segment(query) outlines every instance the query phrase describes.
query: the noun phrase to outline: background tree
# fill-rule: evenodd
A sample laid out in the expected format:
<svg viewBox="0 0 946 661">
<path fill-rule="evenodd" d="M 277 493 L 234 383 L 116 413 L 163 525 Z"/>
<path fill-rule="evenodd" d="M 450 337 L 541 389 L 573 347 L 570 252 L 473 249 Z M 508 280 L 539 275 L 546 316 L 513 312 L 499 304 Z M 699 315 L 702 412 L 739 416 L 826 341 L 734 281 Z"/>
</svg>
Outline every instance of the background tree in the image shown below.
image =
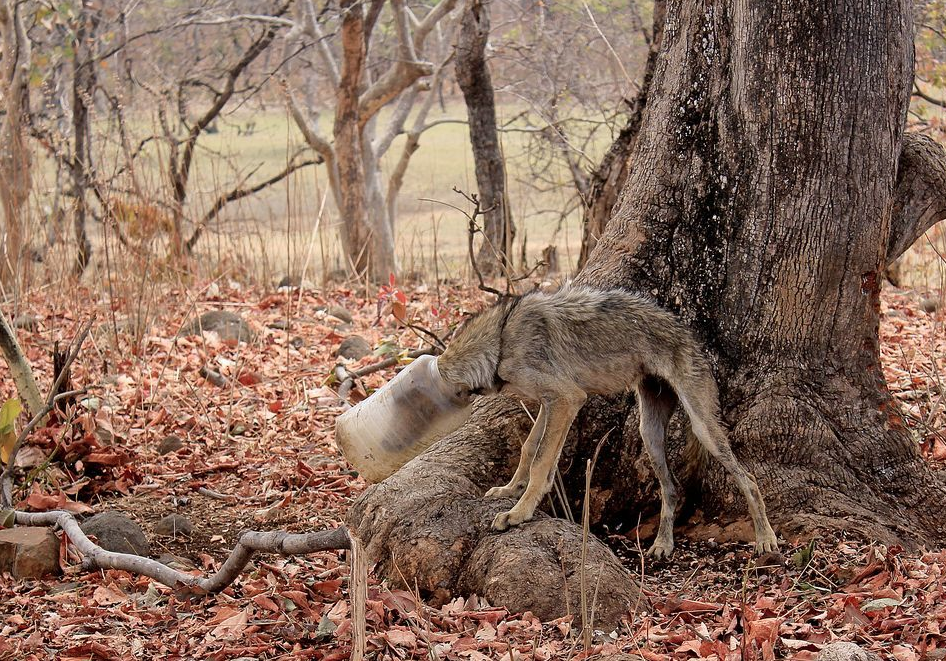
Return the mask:
<svg viewBox="0 0 946 661">
<path fill-rule="evenodd" d="M 293 119 L 310 147 L 323 158 L 328 169 L 329 185 L 339 214 L 343 248 L 355 273 L 368 273 L 374 280 L 385 281 L 397 268 L 394 242 L 396 199 L 411 154 L 416 151 L 420 133 L 435 124 L 425 122 L 432 103 L 421 104 L 398 164 L 385 189 L 382 180 L 381 159 L 399 134 L 405 132 L 405 124 L 421 93 L 430 90 L 428 97 L 435 92 L 450 54 L 453 10 L 457 0 L 444 0 L 430 9 L 409 6 L 404 0 L 375 0 L 368 4 L 346 0 L 340 4 L 338 14 L 317 12 L 311 0 L 302 0 L 296 6 L 296 26 L 286 38 L 286 54 L 312 47 L 318 58 L 306 75 L 317 76 L 317 83 L 331 89 L 334 100 L 331 140 L 324 136 L 318 124 L 318 104 L 314 103 L 315 94 L 308 94 L 313 104 L 307 109 L 297 97 L 293 76 L 287 77 L 288 99 Z M 387 6 L 394 37 L 388 39 L 376 27 Z M 386 125 L 379 130 L 379 111 L 394 103 Z M 436 31 L 438 43 L 427 46 L 428 37 Z"/>
<path fill-rule="evenodd" d="M 932 140 L 903 133 L 913 81 L 913 24 L 910 3 L 786 2 L 748 8 L 732 1 L 707 6 L 668 1 L 665 31 L 628 178 L 615 213 L 577 282 L 598 286 L 640 289 L 675 311 L 697 332 L 713 358 L 734 450 L 757 477 L 777 530 L 784 535 L 820 528 L 854 530 L 881 541 L 920 545 L 946 541 L 946 483 L 925 464 L 891 401 L 878 362 L 879 293 L 883 268 L 944 214 L 944 152 Z M 394 565 L 411 567 L 421 589 L 440 596 L 472 586 L 516 608 L 549 605 L 544 595 L 559 589 L 561 577 L 517 580 L 517 574 L 550 555 L 546 520 L 503 535 L 486 535 L 491 515 L 510 504 L 483 501 L 482 492 L 509 476 L 496 467 L 512 467 L 524 417 L 500 397 L 484 403 L 469 424 L 366 493 L 353 509 L 349 519 L 392 580 L 398 580 Z M 591 500 L 597 524 L 628 525 L 637 509 L 656 505 L 653 480 L 647 478 L 631 400 L 591 400 L 575 423 L 562 465 L 573 501 L 594 446 L 607 435 Z M 738 507 L 722 469 L 711 464 L 686 480 L 692 499 L 710 513 L 733 513 Z M 501 585 L 527 585 L 539 581 L 528 594 L 509 594 Z M 629 596 L 627 584 L 615 584 L 618 595 Z M 675 420 L 674 438 L 682 439 L 681 420 Z M 443 484 L 444 473 L 458 476 Z"/>
<path fill-rule="evenodd" d="M 25 234 L 23 208 L 31 189 L 32 157 L 27 138 L 26 125 L 29 109 L 29 79 L 31 55 L 31 45 L 24 26 L 24 14 L 29 12 L 29 3 L 9 0 L 0 5 L 0 38 L 2 42 L 2 60 L 0 64 L 0 92 L 3 98 L 3 116 L 0 122 L 0 200 L 3 206 L 3 230 L 0 234 L 0 289 L 11 288 L 15 293 L 23 251 Z"/>
<path fill-rule="evenodd" d="M 506 191 L 506 175 L 496 122 L 496 113 L 493 85 L 486 57 L 486 49 L 490 31 L 490 16 L 489 3 L 478 0 L 471 0 L 464 6 L 457 42 L 456 76 L 466 104 L 480 205 L 482 210 L 484 239 L 477 258 L 479 267 L 488 274 L 495 274 L 505 267 L 512 253 L 512 243 L 515 233 Z"/>
</svg>

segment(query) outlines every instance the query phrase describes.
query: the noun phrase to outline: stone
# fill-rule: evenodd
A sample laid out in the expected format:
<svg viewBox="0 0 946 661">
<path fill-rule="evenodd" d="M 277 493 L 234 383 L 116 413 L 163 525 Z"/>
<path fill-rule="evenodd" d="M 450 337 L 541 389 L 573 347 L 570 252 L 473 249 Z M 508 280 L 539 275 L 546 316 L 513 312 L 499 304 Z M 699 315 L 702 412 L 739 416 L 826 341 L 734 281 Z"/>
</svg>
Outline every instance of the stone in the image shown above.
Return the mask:
<svg viewBox="0 0 946 661">
<path fill-rule="evenodd" d="M 920 306 L 922 310 L 928 313 L 933 314 L 940 308 L 941 304 L 941 299 L 934 297 L 926 297 L 920 302 Z"/>
<path fill-rule="evenodd" d="M 46 575 L 60 573 L 59 556 L 60 541 L 51 528 L 23 526 L 0 530 L 0 573 L 7 572 L 17 579 L 30 578 L 40 578 Z"/>
<path fill-rule="evenodd" d="M 143 556 L 149 556 L 151 552 L 150 543 L 141 528 L 136 522 L 117 510 L 111 510 L 94 515 L 82 524 L 81 528 L 86 535 L 94 535 L 97 540 L 97 544 L 105 550 L 133 554 Z"/>
<path fill-rule="evenodd" d="M 158 521 L 154 526 L 153 530 L 155 534 L 159 535 L 175 537 L 178 535 L 190 536 L 193 531 L 193 525 L 189 519 L 177 513 L 171 513 Z"/>
<path fill-rule="evenodd" d="M 39 321 L 35 316 L 25 313 L 19 315 L 13 319 L 12 323 L 14 328 L 30 332 L 35 332 L 39 330 Z"/>
<path fill-rule="evenodd" d="M 338 305 L 331 305 L 326 308 L 326 313 L 331 316 L 334 317 L 344 323 L 352 323 L 353 318 L 350 312 L 343 307 Z"/>
<path fill-rule="evenodd" d="M 163 455 L 174 452 L 184 447 L 184 442 L 176 435 L 172 434 L 163 438 L 159 444 L 157 449 L 159 454 Z"/>
<path fill-rule="evenodd" d="M 344 339 L 341 343 L 337 351 L 337 356 L 353 360 L 357 360 L 371 353 L 372 349 L 371 345 L 362 337 L 355 334 Z"/>
<path fill-rule="evenodd" d="M 205 313 L 182 328 L 181 335 L 197 335 L 203 332 L 215 332 L 223 341 L 252 342 L 255 338 L 255 333 L 240 315 L 226 310 L 213 310 Z"/>
<path fill-rule="evenodd" d="M 856 644 L 848 642 L 834 642 L 823 647 L 817 659 L 819 661 L 880 661 L 880 656 L 861 648 Z"/>
</svg>

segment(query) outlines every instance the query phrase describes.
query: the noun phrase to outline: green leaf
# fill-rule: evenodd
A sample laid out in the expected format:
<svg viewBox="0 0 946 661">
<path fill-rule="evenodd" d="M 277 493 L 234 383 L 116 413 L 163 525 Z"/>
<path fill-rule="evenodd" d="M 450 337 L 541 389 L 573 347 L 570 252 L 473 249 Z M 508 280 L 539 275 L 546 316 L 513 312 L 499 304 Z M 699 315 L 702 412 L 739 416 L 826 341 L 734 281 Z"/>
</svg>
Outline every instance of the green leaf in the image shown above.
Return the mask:
<svg viewBox="0 0 946 661">
<path fill-rule="evenodd" d="M 11 433 L 14 429 L 14 421 L 23 410 L 20 402 L 17 398 L 13 398 L 6 401 L 0 408 L 0 434 Z"/>
<path fill-rule="evenodd" d="M 793 554 L 792 561 L 796 568 L 802 569 L 810 563 L 813 557 L 816 542 L 814 538 L 804 547 L 803 547 Z"/>
<path fill-rule="evenodd" d="M 16 512 L 13 510 L 5 510 L 0 512 L 0 529 L 6 528 L 10 528 L 14 527 L 16 516 Z"/>
</svg>

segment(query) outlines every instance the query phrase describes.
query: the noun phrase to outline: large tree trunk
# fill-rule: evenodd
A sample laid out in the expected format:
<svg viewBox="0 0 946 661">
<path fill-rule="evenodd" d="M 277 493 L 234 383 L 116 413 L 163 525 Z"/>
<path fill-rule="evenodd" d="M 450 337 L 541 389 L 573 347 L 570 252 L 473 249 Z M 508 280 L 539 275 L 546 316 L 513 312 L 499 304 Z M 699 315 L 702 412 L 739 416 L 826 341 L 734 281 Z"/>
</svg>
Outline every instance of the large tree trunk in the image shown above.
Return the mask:
<svg viewBox="0 0 946 661">
<path fill-rule="evenodd" d="M 912 23 L 908 1 L 743 3 L 731 0 L 711 3 L 668 2 L 665 33 L 629 176 L 617 210 L 578 280 L 588 285 L 641 289 L 681 315 L 701 337 L 713 359 L 733 448 L 757 478 L 776 530 L 784 534 L 821 527 L 853 529 L 877 539 L 915 545 L 946 541 L 946 483 L 931 471 L 906 432 L 884 384 L 878 356 L 879 291 L 882 270 L 910 237 L 944 216 L 944 151 L 929 141 L 903 134 L 912 76 Z M 383 484 L 368 490 L 352 513 L 353 528 L 366 537 L 390 578 L 393 561 L 410 569 L 407 580 L 431 586 L 427 540 L 434 525 L 453 532 L 458 550 L 478 546 L 490 514 L 470 494 L 504 481 L 510 475 L 488 467 L 470 478 L 475 486 L 443 483 L 425 521 L 415 526 L 408 513 L 420 519 L 416 493 L 427 493 L 429 465 L 461 467 L 463 443 L 482 435 L 507 441 L 511 409 L 486 410 L 481 417 L 412 462 Z M 592 503 L 599 522 L 636 521 L 640 507 L 655 508 L 656 500 L 648 462 L 642 458 L 632 402 L 620 398 L 590 400 L 575 423 L 561 465 L 572 485 L 602 431 L 617 426 L 596 474 Z M 686 484 L 707 512 L 736 514 L 746 509 L 720 468 L 711 464 Z M 377 534 L 392 520 L 403 522 L 396 538 L 383 543 Z M 529 586 L 532 599 L 560 585 L 551 579 Z M 458 575 L 475 573 L 483 560 L 473 553 Z M 474 588 L 446 577 L 447 589 Z M 671 433 L 683 436 L 679 418 Z M 532 522 L 514 534 L 528 534 Z"/>
<path fill-rule="evenodd" d="M 508 263 L 514 231 L 506 194 L 505 170 L 497 131 L 494 93 L 486 56 L 486 47 L 490 30 L 489 7 L 483 0 L 470 0 L 464 9 L 456 49 L 456 75 L 466 103 L 480 205 L 483 212 L 483 241 L 477 257 L 478 265 L 483 272 L 494 274 L 500 272 Z"/>
</svg>

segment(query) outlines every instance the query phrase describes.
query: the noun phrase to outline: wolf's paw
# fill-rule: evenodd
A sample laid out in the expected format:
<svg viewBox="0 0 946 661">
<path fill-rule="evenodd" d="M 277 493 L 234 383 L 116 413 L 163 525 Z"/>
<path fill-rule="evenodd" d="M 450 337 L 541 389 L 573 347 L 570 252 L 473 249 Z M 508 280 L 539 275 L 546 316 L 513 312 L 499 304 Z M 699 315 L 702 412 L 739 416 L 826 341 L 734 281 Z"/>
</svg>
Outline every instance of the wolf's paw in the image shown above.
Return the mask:
<svg viewBox="0 0 946 661">
<path fill-rule="evenodd" d="M 777 538 L 773 530 L 770 528 L 762 534 L 757 535 L 755 548 L 758 555 L 778 551 L 778 543 Z"/>
<path fill-rule="evenodd" d="M 492 529 L 498 531 L 504 531 L 511 527 L 519 525 L 531 519 L 532 515 L 525 515 L 516 511 L 515 507 L 511 510 L 497 514 L 492 523 Z"/>
<path fill-rule="evenodd" d="M 672 540 L 669 541 L 657 539 L 654 543 L 647 551 L 647 555 L 657 560 L 669 558 L 673 554 L 674 545 Z"/>
<path fill-rule="evenodd" d="M 508 497 L 518 499 L 522 494 L 524 492 L 527 485 L 523 483 L 524 484 L 508 484 L 503 486 L 490 488 L 486 493 L 484 497 L 491 498 L 504 498 Z"/>
</svg>

